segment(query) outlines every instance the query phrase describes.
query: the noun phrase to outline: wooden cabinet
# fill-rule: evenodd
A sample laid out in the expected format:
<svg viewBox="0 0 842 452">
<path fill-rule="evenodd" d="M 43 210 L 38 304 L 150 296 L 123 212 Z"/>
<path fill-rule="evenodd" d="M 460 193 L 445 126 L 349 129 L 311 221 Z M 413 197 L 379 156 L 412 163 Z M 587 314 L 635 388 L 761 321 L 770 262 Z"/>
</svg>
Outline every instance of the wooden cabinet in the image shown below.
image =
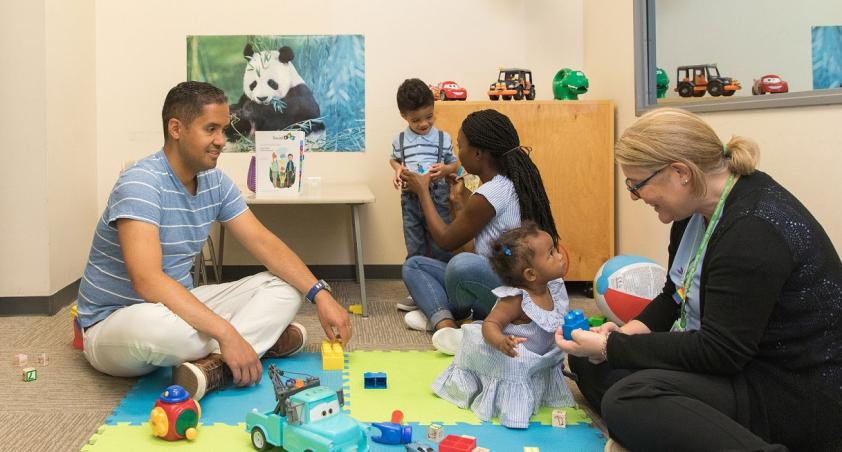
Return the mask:
<svg viewBox="0 0 842 452">
<path fill-rule="evenodd" d="M 566 281 L 591 281 L 599 267 L 614 254 L 614 167 L 613 153 L 614 135 L 614 107 L 611 101 L 483 101 L 452 102 L 436 102 L 436 126 L 450 134 L 455 144 L 461 122 L 471 112 L 489 108 L 496 109 L 510 118 L 518 131 L 522 145 L 532 147 L 531 157 L 541 172 L 561 240 L 569 253 L 571 266 Z"/>
</svg>

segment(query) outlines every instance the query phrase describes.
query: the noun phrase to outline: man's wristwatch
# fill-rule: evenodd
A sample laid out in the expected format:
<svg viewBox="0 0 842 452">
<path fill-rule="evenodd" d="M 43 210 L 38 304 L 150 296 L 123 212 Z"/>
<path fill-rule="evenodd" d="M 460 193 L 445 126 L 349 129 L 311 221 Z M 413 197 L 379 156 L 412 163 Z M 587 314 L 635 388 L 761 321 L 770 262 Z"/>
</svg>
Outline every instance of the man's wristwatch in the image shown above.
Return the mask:
<svg viewBox="0 0 842 452">
<path fill-rule="evenodd" d="M 304 298 L 309 302 L 315 304 L 315 297 L 319 291 L 323 290 L 323 289 L 327 291 L 332 293 L 332 289 L 329 284 L 325 280 L 319 279 L 312 287 L 308 292 Z"/>
</svg>

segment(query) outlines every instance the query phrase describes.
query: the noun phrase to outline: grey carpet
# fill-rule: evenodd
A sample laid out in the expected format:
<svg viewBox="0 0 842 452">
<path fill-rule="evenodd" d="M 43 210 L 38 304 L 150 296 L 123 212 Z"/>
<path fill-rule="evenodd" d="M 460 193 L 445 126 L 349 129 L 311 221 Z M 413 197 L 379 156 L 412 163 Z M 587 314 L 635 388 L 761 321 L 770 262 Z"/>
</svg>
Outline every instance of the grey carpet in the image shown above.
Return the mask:
<svg viewBox="0 0 842 452">
<path fill-rule="evenodd" d="M 3 409 L 0 413 L 0 451 L 78 451 L 96 431 L 133 385 L 137 379 L 109 377 L 92 369 L 80 352 L 71 347 L 72 333 L 70 316 L 68 307 L 51 317 L 0 317 L 0 356 L 6 357 L 0 363 L 3 376 L 0 394 Z M 370 317 L 351 316 L 353 337 L 346 350 L 432 350 L 429 333 L 408 330 L 403 323 L 403 314 L 395 309 L 395 303 L 408 295 L 400 280 L 369 280 L 367 286 Z M 317 351 L 324 336 L 313 305 L 305 304 L 296 319 L 308 329 L 307 351 Z M 36 382 L 22 382 L 21 368 L 13 366 L 13 355 L 17 353 L 26 353 L 33 361 L 38 353 L 48 353 L 48 366 L 33 365 L 39 370 Z M 359 286 L 351 281 L 332 282 L 337 299 L 346 306 L 360 302 Z M 571 309 L 583 309 L 588 316 L 599 314 L 593 301 L 581 295 L 571 294 Z M 601 420 L 586 408 L 598 427 L 604 431 Z M 575 385 L 570 385 L 581 406 L 583 400 Z"/>
</svg>

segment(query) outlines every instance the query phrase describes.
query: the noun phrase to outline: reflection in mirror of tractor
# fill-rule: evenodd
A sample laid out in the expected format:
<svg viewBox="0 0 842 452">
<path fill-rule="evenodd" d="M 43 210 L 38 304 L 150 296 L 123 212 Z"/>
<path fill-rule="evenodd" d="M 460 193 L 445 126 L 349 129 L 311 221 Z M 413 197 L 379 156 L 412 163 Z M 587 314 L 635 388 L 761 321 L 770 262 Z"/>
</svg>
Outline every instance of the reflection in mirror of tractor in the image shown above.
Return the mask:
<svg viewBox="0 0 842 452">
<path fill-rule="evenodd" d="M 588 79 L 582 71 L 565 68 L 557 72 L 553 80 L 553 89 L 554 99 L 559 100 L 578 100 L 578 96 L 584 94 L 588 91 L 589 85 Z"/>
<path fill-rule="evenodd" d="M 734 95 L 737 90 L 741 89 L 741 85 L 737 80 L 730 77 L 721 76 L 716 64 L 703 64 L 699 65 L 678 66 L 677 71 L 677 85 L 675 90 L 682 97 L 702 97 L 707 92 L 714 97 Z"/>
</svg>

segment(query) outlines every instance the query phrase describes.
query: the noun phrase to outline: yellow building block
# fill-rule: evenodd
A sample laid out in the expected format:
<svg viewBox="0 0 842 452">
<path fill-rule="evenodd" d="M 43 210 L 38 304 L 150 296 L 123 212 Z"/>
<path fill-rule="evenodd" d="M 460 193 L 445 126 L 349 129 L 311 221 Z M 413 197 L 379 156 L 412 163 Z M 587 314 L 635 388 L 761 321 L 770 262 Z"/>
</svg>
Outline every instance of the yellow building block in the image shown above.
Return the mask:
<svg viewBox="0 0 842 452">
<path fill-rule="evenodd" d="M 344 367 L 344 351 L 340 342 L 333 342 L 326 340 L 322 341 L 321 349 L 323 370 L 342 370 Z"/>
<path fill-rule="evenodd" d="M 348 307 L 348 311 L 353 314 L 360 315 L 362 315 L 362 305 L 360 304 L 353 304 Z"/>
<path fill-rule="evenodd" d="M 532 447 L 526 446 L 528 447 L 524 447 L 523 451 L 526 452 L 540 452 L 538 447 Z"/>
</svg>

